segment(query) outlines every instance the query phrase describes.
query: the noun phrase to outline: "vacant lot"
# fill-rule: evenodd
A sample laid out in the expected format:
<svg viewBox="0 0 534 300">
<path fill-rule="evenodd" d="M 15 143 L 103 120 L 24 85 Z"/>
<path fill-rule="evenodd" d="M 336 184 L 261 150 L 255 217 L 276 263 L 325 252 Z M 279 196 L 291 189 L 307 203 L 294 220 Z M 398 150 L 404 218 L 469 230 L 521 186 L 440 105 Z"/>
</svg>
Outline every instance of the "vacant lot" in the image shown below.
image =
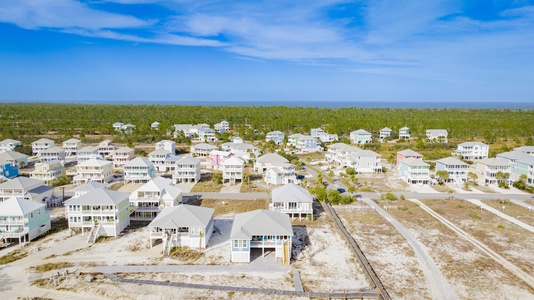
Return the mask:
<svg viewBox="0 0 534 300">
<path fill-rule="evenodd" d="M 457 296 L 463 299 L 528 299 L 534 291 L 492 259 L 487 257 L 468 242 L 461 238 L 412 202 L 400 200 L 393 203 L 398 207 L 387 212 L 408 227 L 420 242 L 425 245 L 438 267 L 449 281 Z M 463 220 L 470 220 L 468 203 L 460 200 L 430 200 L 436 203 L 429 205 L 458 225 Z M 382 204 L 389 204 L 384 201 L 377 201 Z M 509 246 L 508 250 L 513 250 L 513 246 Z M 483 214 L 490 214 L 488 211 Z"/>
<path fill-rule="evenodd" d="M 394 299 L 410 298 L 411 299 L 430 299 L 426 281 L 419 264 L 418 260 L 404 238 L 399 234 L 393 226 L 368 206 L 359 203 L 354 205 L 336 207 L 336 210 L 347 228 L 360 246 L 381 280 L 385 285 L 388 292 Z"/>
<path fill-rule="evenodd" d="M 433 209 L 433 210 L 442 215 L 470 234 L 478 240 L 482 242 L 498 253 L 506 259 L 525 271 L 526 273 L 533 274 L 534 270 L 534 239 L 532 239 L 532 233 L 487 211 L 481 209 L 476 205 L 460 200 L 428 200 L 423 202 Z"/>
<path fill-rule="evenodd" d="M 482 202 L 489 206 L 502 211 L 504 213 L 521 221 L 534 227 L 534 210 L 531 209 L 530 212 L 527 208 L 514 204 L 507 200 L 483 200 Z M 504 211 L 501 210 L 503 206 L 505 207 Z"/>
<path fill-rule="evenodd" d="M 268 209 L 269 199 L 243 200 L 232 200 L 224 199 L 226 200 L 212 199 L 200 199 L 200 206 L 214 208 L 215 210 L 215 216 L 218 216 L 233 213 L 240 213 L 260 209 Z"/>
</svg>

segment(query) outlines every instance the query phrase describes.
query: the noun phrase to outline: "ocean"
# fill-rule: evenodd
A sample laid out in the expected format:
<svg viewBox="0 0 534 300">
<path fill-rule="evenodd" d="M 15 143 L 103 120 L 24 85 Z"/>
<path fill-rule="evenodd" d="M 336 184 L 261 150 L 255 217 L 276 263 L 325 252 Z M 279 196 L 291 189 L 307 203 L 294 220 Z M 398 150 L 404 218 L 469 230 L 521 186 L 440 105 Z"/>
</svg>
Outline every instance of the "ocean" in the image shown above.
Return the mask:
<svg viewBox="0 0 534 300">
<path fill-rule="evenodd" d="M 130 101 L 94 101 L 88 100 L 86 101 L 10 101 L 8 102 L 0 101 L 0 103 L 60 103 L 83 104 L 102 104 L 131 105 L 167 105 L 190 106 L 256 106 L 254 107 L 269 106 L 302 107 L 335 108 L 348 108 L 352 107 L 359 108 L 381 108 L 404 109 L 412 108 L 419 109 L 447 109 L 451 108 L 468 109 L 509 109 L 534 110 L 534 102 L 423 102 L 383 101 L 307 101 L 230 101 Z"/>
</svg>

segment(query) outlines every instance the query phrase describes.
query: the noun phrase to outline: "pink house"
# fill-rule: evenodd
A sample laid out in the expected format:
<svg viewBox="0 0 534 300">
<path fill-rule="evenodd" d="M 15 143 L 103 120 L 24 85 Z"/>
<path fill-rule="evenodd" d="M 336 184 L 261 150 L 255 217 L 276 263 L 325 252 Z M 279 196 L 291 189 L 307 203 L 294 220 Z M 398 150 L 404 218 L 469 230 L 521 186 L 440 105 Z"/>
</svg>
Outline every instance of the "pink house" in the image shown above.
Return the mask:
<svg viewBox="0 0 534 300">
<path fill-rule="evenodd" d="M 230 158 L 234 156 L 234 154 L 229 152 L 217 150 L 214 150 L 210 152 L 208 159 L 210 166 L 214 169 L 220 169 L 222 166 L 223 162 Z"/>
</svg>

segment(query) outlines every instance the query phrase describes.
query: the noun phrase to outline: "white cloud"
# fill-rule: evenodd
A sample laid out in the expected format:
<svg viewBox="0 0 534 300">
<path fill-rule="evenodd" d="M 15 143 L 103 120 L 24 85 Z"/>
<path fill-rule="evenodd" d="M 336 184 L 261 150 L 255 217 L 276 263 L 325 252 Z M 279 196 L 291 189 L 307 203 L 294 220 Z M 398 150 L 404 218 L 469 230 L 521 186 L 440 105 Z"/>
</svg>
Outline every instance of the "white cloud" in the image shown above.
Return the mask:
<svg viewBox="0 0 534 300">
<path fill-rule="evenodd" d="M 4 0 L 0 2 L 0 21 L 14 24 L 25 29 L 52 28 L 82 28 L 95 30 L 105 28 L 135 28 L 149 26 L 155 22 L 144 20 L 130 16 L 110 13 L 93 9 L 77 1 L 69 0 Z"/>
</svg>

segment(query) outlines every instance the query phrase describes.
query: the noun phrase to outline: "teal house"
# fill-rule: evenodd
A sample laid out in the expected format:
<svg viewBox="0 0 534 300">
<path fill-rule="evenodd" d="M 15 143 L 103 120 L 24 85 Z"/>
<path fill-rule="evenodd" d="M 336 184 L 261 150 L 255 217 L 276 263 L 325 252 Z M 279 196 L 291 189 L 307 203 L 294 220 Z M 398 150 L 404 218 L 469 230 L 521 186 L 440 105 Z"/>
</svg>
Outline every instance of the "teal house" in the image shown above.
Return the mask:
<svg viewBox="0 0 534 300">
<path fill-rule="evenodd" d="M 51 227 L 50 216 L 50 212 L 46 210 L 46 205 L 19 197 L 12 197 L 0 203 L 0 239 L 5 242 L 9 242 L 18 241 L 21 246 L 25 243 L 30 241 L 44 234 L 49 231 Z"/>
</svg>

